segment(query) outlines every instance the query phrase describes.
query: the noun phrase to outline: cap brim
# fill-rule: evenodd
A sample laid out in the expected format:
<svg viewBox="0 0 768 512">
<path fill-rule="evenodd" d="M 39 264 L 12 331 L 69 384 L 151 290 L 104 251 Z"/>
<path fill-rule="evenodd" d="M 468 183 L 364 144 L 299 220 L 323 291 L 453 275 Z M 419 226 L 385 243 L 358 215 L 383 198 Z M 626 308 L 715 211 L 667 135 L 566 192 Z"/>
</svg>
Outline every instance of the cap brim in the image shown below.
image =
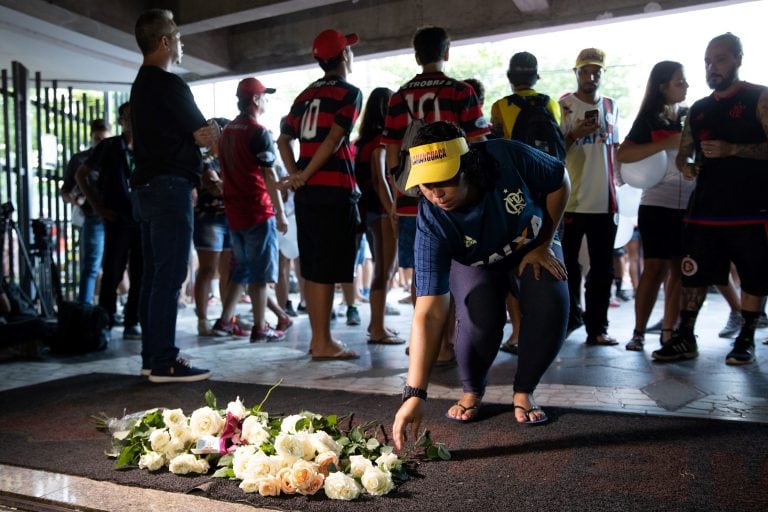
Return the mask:
<svg viewBox="0 0 768 512">
<path fill-rule="evenodd" d="M 460 168 L 461 156 L 469 151 L 465 137 L 460 137 L 453 140 L 433 143 L 410 148 L 411 167 L 406 184 L 406 190 L 425 183 L 439 183 L 455 177 Z"/>
<path fill-rule="evenodd" d="M 603 68 L 605 63 L 597 61 L 588 60 L 586 61 L 582 61 L 577 64 L 576 68 L 580 68 L 589 65 L 594 65 Z"/>
<path fill-rule="evenodd" d="M 276 92 L 276 89 L 274 88 L 265 88 L 264 93 L 268 94 L 272 94 Z"/>
<path fill-rule="evenodd" d="M 359 38 L 357 34 L 353 33 L 349 34 L 346 34 L 345 37 L 348 47 L 356 44 L 359 42 Z"/>
</svg>

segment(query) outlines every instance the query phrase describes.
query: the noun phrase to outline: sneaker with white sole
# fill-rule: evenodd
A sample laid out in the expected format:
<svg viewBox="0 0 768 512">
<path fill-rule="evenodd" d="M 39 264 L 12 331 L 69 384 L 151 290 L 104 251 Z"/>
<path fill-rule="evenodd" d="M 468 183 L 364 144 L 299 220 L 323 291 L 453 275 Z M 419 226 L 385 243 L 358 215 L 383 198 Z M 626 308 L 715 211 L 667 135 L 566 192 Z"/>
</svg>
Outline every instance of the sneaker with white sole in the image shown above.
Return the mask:
<svg viewBox="0 0 768 512">
<path fill-rule="evenodd" d="M 740 312 L 735 311 L 731 311 L 728 318 L 727 322 L 725 326 L 718 334 L 719 337 L 724 338 L 729 338 L 733 337 L 738 334 L 743 324 L 743 318 Z"/>
<path fill-rule="evenodd" d="M 357 326 L 361 324 L 361 318 L 358 310 L 356 306 L 348 306 L 346 313 L 346 324 L 350 326 Z"/>
<path fill-rule="evenodd" d="M 734 342 L 732 350 L 727 354 L 725 362 L 729 365 L 739 365 L 751 363 L 755 361 L 755 348 L 754 339 L 740 336 L 739 335 Z"/>
<path fill-rule="evenodd" d="M 210 378 L 211 374 L 210 370 L 197 368 L 190 366 L 186 360 L 181 359 L 177 359 L 171 366 L 160 369 L 153 368 L 149 376 L 149 381 L 155 383 L 190 382 L 205 380 Z"/>
<path fill-rule="evenodd" d="M 283 331 L 271 328 L 268 324 L 265 324 L 263 329 L 253 329 L 251 334 L 250 341 L 251 343 L 268 342 L 277 342 L 285 340 L 285 334 Z"/>
<path fill-rule="evenodd" d="M 675 331 L 667 343 L 663 344 L 662 348 L 652 352 L 652 359 L 659 361 L 673 361 L 697 358 L 698 354 L 697 344 L 695 336 L 686 336 L 677 331 Z"/>
<path fill-rule="evenodd" d="M 214 324 L 211 330 L 214 336 L 219 337 L 235 336 L 238 337 L 247 337 L 249 336 L 248 332 L 243 330 L 236 322 L 224 322 L 219 318 Z"/>
</svg>

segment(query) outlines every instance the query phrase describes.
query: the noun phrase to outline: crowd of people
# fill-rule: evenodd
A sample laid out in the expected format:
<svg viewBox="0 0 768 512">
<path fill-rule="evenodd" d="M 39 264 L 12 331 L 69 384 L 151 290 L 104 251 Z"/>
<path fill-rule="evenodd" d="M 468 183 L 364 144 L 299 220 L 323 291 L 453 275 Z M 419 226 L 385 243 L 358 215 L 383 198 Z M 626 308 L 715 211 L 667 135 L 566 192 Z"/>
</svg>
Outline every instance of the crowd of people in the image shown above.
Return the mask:
<svg viewBox="0 0 768 512">
<path fill-rule="evenodd" d="M 300 93 L 282 119 L 277 138 L 259 120 L 275 90 L 255 78 L 242 79 L 235 92 L 239 114 L 234 120 L 205 120 L 183 80 L 168 70 L 183 57 L 180 35 L 170 11 L 155 9 L 143 13 L 136 24 L 136 39 L 145 57 L 127 103 L 120 107 L 121 136 L 108 138 L 108 126 L 93 126 L 95 148 L 78 157 L 72 172 L 86 201 L 75 196 L 69 181 L 66 198 L 84 207 L 81 301 L 91 302 L 100 251 L 89 249 L 101 223 L 105 262 L 99 301 L 116 325 L 115 297 L 125 269 L 129 269 L 130 290 L 124 316 L 125 336 L 142 339 L 142 371 L 152 383 L 208 379 L 211 373 L 179 358 L 175 340 L 177 305 L 193 242 L 200 262 L 194 291 L 199 335 L 249 336 L 252 342 L 280 342 L 300 308 L 307 312 L 312 333 L 308 348 L 312 361 L 353 360 L 360 356 L 332 334 L 335 291 L 343 286 L 349 325 L 360 324 L 353 283 L 363 237 L 368 241 L 373 262 L 369 287 L 370 317 L 366 335 L 369 344 L 404 345 L 407 340 L 386 325 L 387 297 L 397 266 L 413 269 L 411 296 L 413 319 L 408 341 L 409 366 L 402 406 L 395 417 L 394 440 L 401 447 L 410 429 L 419 427 L 432 366 L 457 364 L 464 393 L 445 415 L 463 423 L 478 418 L 490 367 L 499 350 L 519 355 L 513 393 L 516 420 L 535 425 L 548 419 L 532 397 L 538 383 L 567 338 L 584 326 L 586 345 L 617 345 L 609 330 L 608 313 L 615 283 L 618 297 L 629 301 L 615 249 L 620 187 L 627 187 L 620 169 L 664 152 L 666 165 L 655 182 L 644 185 L 631 257 L 636 325 L 626 350 L 642 351 L 652 309 L 663 283 L 666 307 L 660 324 L 661 346 L 650 355 L 656 361 L 680 361 L 698 356 L 694 325 L 709 286 L 719 285 L 727 294 L 734 276 L 740 288 L 727 336 L 736 336 L 726 364 L 746 364 L 755 360 L 755 328 L 765 325 L 765 297 L 768 292 L 768 212 L 766 162 L 768 158 L 768 89 L 739 80 L 741 41 L 730 33 L 713 38 L 705 52 L 705 72 L 712 95 L 684 107 L 688 85 L 682 64 L 663 60 L 652 68 L 641 108 L 626 138 L 620 139 L 618 101 L 599 92 L 606 67 L 606 52 L 590 47 L 577 53 L 574 66 L 575 91 L 556 99 L 533 89 L 540 78 L 536 56 L 526 51 L 512 55 L 507 72 L 511 94 L 492 103 L 490 123 L 483 115 L 483 86 L 476 79 L 455 79 L 446 74 L 451 41 L 445 28 L 419 27 L 412 40 L 419 72 L 397 90 L 374 88 L 364 105 L 362 91 L 348 81 L 359 36 L 326 29 L 313 40 L 312 54 L 324 74 Z M 211 324 L 206 310 L 213 280 L 218 274 L 223 313 Z M 286 291 L 292 267 L 300 279 L 302 300 L 295 309 Z M 237 317 L 234 308 L 246 292 L 253 310 L 253 325 Z M 264 319 L 267 308 L 279 319 L 274 327 Z M 503 341 L 504 324 L 509 317 L 513 335 Z"/>
</svg>

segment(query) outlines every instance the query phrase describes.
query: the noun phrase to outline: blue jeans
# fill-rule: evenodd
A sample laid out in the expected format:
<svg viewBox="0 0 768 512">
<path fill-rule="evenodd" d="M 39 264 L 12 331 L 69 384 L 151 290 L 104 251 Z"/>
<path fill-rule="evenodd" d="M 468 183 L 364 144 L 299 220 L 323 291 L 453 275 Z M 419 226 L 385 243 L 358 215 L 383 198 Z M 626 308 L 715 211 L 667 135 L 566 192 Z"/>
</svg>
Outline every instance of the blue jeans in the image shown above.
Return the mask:
<svg viewBox="0 0 768 512">
<path fill-rule="evenodd" d="M 186 278 L 192 238 L 193 226 L 192 192 L 193 184 L 187 179 L 175 176 L 161 175 L 152 179 L 148 185 L 134 190 L 137 212 L 140 223 L 144 261 L 144 270 L 139 309 L 142 328 L 142 369 L 167 369 L 175 362 L 179 350 L 175 345 L 175 337 L 178 299 L 181 286 Z"/>
<path fill-rule="evenodd" d="M 96 216 L 86 216 L 80 231 L 80 269 L 79 292 L 78 299 L 81 304 L 89 304 L 93 303 L 96 282 L 101 269 L 104 246 L 104 224 L 100 217 Z"/>
</svg>

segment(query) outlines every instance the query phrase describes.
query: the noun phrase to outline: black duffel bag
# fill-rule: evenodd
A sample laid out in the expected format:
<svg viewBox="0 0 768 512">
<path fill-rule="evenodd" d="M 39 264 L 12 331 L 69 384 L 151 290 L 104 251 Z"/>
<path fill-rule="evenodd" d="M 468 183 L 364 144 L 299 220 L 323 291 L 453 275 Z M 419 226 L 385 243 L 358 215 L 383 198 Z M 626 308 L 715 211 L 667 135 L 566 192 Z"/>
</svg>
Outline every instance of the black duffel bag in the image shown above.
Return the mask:
<svg viewBox="0 0 768 512">
<path fill-rule="evenodd" d="M 108 314 L 105 309 L 97 305 L 85 304 L 67 301 L 63 301 L 58 304 L 58 319 L 56 332 L 50 341 L 51 352 L 63 354 L 81 354 L 106 349 L 110 335 Z"/>
</svg>

